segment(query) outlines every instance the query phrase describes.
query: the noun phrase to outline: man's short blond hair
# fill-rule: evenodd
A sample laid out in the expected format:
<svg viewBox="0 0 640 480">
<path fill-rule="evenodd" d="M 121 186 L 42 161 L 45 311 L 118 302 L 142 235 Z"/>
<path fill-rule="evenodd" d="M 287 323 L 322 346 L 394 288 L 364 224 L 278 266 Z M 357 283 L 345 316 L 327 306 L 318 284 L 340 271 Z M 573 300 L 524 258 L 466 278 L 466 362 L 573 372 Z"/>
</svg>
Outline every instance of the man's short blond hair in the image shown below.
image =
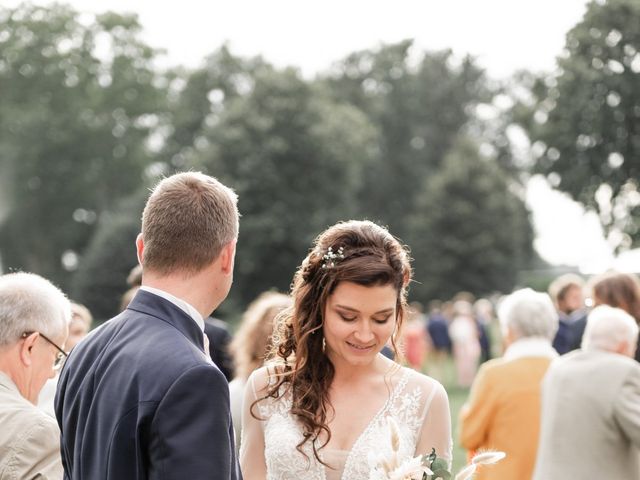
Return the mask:
<svg viewBox="0 0 640 480">
<path fill-rule="evenodd" d="M 239 225 L 239 214 L 237 208 L 237 194 L 214 178 L 198 172 L 185 172 L 176 174 L 164 179 L 155 187 L 148 200 L 144 209 L 142 219 L 142 234 L 144 242 L 143 267 L 145 271 L 152 271 L 162 274 L 170 274 L 176 272 L 195 273 L 201 271 L 219 256 L 224 246 L 237 238 Z"/>
</svg>

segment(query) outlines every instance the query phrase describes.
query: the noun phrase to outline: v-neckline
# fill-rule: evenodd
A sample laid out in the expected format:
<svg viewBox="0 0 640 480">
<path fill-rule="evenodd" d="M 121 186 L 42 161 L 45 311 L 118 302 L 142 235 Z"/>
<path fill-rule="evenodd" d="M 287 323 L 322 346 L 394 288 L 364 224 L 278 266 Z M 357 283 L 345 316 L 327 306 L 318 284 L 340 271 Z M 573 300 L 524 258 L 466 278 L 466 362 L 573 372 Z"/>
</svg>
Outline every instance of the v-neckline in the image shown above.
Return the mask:
<svg viewBox="0 0 640 480">
<path fill-rule="evenodd" d="M 334 449 L 329 448 L 326 451 L 342 452 L 347 453 L 341 479 L 347 469 L 347 467 L 352 461 L 352 455 L 358 445 L 362 442 L 366 435 L 386 412 L 392 404 L 399 392 L 399 390 L 403 385 L 408 372 L 401 369 L 402 374 L 386 400 L 381 407 L 373 416 L 361 432 L 348 450 Z M 326 465 L 321 465 L 323 474 L 323 478 L 326 478 Z"/>
</svg>

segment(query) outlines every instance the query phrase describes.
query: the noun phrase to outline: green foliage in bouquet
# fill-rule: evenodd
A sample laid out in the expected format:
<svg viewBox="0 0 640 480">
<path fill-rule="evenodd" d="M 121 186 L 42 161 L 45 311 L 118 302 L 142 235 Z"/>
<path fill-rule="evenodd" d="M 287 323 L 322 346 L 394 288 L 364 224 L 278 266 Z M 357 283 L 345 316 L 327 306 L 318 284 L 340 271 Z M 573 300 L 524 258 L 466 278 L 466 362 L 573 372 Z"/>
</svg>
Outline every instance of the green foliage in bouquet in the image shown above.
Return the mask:
<svg viewBox="0 0 640 480">
<path fill-rule="evenodd" d="M 430 466 L 430 470 L 434 473 L 430 476 L 425 473 L 424 472 L 422 480 L 436 480 L 440 479 L 445 480 L 451 480 L 451 474 L 448 468 L 448 462 L 444 459 L 436 456 L 435 448 L 434 450 L 433 448 L 431 454 L 425 456 L 425 462 Z"/>
</svg>

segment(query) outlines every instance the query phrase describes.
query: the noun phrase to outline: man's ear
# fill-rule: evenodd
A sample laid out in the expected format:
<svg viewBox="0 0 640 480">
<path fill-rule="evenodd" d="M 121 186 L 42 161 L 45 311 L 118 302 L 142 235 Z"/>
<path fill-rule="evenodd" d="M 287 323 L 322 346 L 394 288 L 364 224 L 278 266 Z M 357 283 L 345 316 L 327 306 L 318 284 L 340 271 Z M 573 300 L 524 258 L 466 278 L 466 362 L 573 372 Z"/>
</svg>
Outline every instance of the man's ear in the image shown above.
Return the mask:
<svg viewBox="0 0 640 480">
<path fill-rule="evenodd" d="M 25 338 L 19 350 L 20 358 L 23 364 L 27 366 L 32 366 L 32 349 L 39 335 L 39 332 L 33 332 Z"/>
<path fill-rule="evenodd" d="M 631 347 L 630 342 L 623 340 L 618 343 L 613 353 L 617 353 L 625 356 L 632 357 L 633 357 L 633 355 Z"/>
<path fill-rule="evenodd" d="M 220 262 L 221 268 L 223 273 L 228 275 L 233 273 L 235 255 L 236 247 L 236 240 L 233 240 L 223 247 L 222 251 L 220 255 Z"/>
<path fill-rule="evenodd" d="M 140 265 L 143 265 L 144 242 L 143 238 L 142 233 L 137 234 L 136 242 L 136 246 L 137 258 Z"/>
<path fill-rule="evenodd" d="M 506 325 L 504 330 L 503 333 L 503 342 L 505 349 L 508 347 L 517 340 L 517 336 L 513 330 L 512 326 Z"/>
</svg>

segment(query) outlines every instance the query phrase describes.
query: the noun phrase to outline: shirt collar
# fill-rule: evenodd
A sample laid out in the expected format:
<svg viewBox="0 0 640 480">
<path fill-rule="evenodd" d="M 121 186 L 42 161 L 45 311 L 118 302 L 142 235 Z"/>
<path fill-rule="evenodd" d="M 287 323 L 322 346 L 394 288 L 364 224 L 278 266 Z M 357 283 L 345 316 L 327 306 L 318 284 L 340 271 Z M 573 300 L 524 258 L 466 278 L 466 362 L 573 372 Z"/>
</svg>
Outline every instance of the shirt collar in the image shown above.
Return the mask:
<svg viewBox="0 0 640 480">
<path fill-rule="evenodd" d="M 163 290 L 144 285 L 140 287 L 140 289 L 161 297 L 174 304 L 190 316 L 196 323 L 199 326 L 200 330 L 204 332 L 204 320 L 201 314 L 189 303 Z"/>
<path fill-rule="evenodd" d="M 2 371 L 0 371 L 0 386 L 5 387 L 5 388 L 14 392 L 21 396 L 22 396 L 17 386 L 10 376 L 6 373 Z"/>
<path fill-rule="evenodd" d="M 524 357 L 537 357 L 554 358 L 558 356 L 557 352 L 553 348 L 548 339 L 540 337 L 525 337 L 517 340 L 510 345 L 505 352 L 503 358 L 506 360 L 512 360 Z"/>
</svg>

